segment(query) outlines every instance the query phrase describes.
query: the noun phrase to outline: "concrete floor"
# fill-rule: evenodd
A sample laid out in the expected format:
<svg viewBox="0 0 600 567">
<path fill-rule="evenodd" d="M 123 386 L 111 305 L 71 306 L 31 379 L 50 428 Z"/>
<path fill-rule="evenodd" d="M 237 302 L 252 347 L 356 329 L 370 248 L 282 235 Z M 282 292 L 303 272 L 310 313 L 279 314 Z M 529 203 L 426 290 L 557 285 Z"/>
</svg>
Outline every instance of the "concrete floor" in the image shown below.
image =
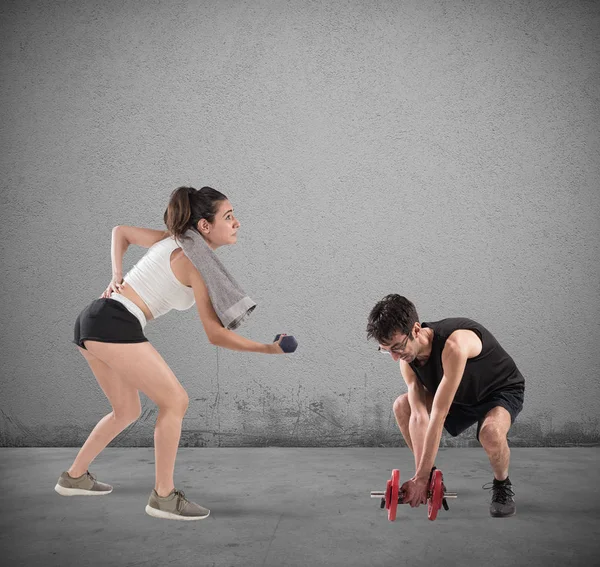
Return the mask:
<svg viewBox="0 0 600 567">
<path fill-rule="evenodd" d="M 459 492 L 459 499 L 450 502 L 450 511 L 441 510 L 435 523 L 427 520 L 425 507 L 399 506 L 397 521 L 389 522 L 378 501 L 369 497 L 370 490 L 383 490 L 392 468 L 400 468 L 402 482 L 413 474 L 412 456 L 407 448 L 295 449 L 291 448 L 221 449 L 179 449 L 175 481 L 189 498 L 212 509 L 210 518 L 196 522 L 177 522 L 154 519 L 143 512 L 153 483 L 153 450 L 149 448 L 107 448 L 90 469 L 115 488 L 111 495 L 94 498 L 61 497 L 52 490 L 61 471 L 69 466 L 77 448 L 0 448 L 1 499 L 0 554 L 4 566 L 161 566 L 165 565 L 225 567 L 230 566 L 433 566 L 586 565 L 600 565 L 600 501 L 598 476 L 599 448 L 513 448 L 511 474 L 516 494 L 517 516 L 506 519 L 490 518 L 488 508 L 489 494 L 480 487 L 493 478 L 482 448 L 441 449 L 436 464 L 443 471 L 447 490 Z"/>
</svg>

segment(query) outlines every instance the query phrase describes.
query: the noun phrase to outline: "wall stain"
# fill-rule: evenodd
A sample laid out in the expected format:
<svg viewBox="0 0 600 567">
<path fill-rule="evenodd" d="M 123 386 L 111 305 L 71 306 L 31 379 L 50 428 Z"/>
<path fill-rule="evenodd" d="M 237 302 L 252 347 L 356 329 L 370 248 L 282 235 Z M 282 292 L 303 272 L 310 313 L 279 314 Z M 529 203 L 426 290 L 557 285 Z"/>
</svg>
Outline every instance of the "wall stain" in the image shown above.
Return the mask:
<svg viewBox="0 0 600 567">
<path fill-rule="evenodd" d="M 33 432 L 27 427 L 21 423 L 19 419 L 6 413 L 0 408 L 0 446 L 38 446 L 39 439 L 37 434 Z"/>
<path fill-rule="evenodd" d="M 229 430 L 214 421 L 208 421 L 215 426 L 194 427 L 187 424 L 182 431 L 180 447 L 262 447 L 269 446 L 292 447 L 401 447 L 405 444 L 395 424 L 390 425 L 390 411 L 387 404 L 372 404 L 367 412 L 348 414 L 345 408 L 339 409 L 333 399 L 324 398 L 307 403 L 299 398 L 299 392 L 293 406 L 283 405 L 281 399 L 269 392 L 263 392 L 260 406 L 250 409 L 240 402 L 238 406 L 239 418 Z M 550 428 L 548 419 L 542 415 L 533 419 L 516 421 L 509 433 L 509 444 L 513 447 L 577 447 L 600 446 L 600 420 L 569 421 L 559 428 Z M 95 422 L 55 427 L 42 426 L 26 427 L 17 419 L 0 409 L 0 447 L 80 447 L 95 426 Z M 151 418 L 157 409 L 152 405 L 144 410 L 141 418 L 110 444 L 116 447 L 153 447 L 154 422 Z M 481 447 L 475 436 L 475 424 L 455 439 L 443 431 L 440 447 Z"/>
</svg>

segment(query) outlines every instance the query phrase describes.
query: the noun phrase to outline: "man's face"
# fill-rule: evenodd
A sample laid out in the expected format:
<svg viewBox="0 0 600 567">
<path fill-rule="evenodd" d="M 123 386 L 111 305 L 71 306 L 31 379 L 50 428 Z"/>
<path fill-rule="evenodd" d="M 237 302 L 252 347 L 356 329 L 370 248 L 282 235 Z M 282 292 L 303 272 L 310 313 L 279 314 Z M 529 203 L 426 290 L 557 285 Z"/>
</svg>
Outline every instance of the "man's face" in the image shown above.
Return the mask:
<svg viewBox="0 0 600 567">
<path fill-rule="evenodd" d="M 392 337 L 391 341 L 388 343 L 380 343 L 379 351 L 390 355 L 395 362 L 401 359 L 409 363 L 415 359 L 417 354 L 416 350 L 416 346 L 413 333 L 413 339 L 408 335 L 401 332 L 397 332 Z"/>
</svg>

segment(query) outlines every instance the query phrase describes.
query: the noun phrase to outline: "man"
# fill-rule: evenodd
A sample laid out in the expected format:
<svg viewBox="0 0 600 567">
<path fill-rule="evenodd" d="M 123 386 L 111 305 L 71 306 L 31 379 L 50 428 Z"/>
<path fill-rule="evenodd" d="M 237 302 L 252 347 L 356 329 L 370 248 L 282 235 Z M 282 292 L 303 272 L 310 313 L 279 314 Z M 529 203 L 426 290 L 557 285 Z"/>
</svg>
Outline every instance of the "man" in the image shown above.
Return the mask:
<svg viewBox="0 0 600 567">
<path fill-rule="evenodd" d="M 415 457 L 416 474 L 400 488 L 405 492 L 404 501 L 415 507 L 426 502 L 429 476 L 438 450 L 443 427 L 453 436 L 457 436 L 474 423 L 478 423 L 477 437 L 488 455 L 494 475 L 490 511 L 492 517 L 508 517 L 517 513 L 512 485 L 508 476 L 510 455 L 507 439 L 508 430 L 522 408 L 524 395 L 524 379 L 513 360 L 486 328 L 474 321 L 464 318 L 454 318 L 420 324 L 415 306 L 403 296 L 391 293 L 377 303 L 370 313 L 366 335 L 380 342 L 379 350 L 399 362 L 401 373 L 408 387 L 408 393 L 397 398 L 393 407 L 396 420 L 405 440 Z"/>
</svg>

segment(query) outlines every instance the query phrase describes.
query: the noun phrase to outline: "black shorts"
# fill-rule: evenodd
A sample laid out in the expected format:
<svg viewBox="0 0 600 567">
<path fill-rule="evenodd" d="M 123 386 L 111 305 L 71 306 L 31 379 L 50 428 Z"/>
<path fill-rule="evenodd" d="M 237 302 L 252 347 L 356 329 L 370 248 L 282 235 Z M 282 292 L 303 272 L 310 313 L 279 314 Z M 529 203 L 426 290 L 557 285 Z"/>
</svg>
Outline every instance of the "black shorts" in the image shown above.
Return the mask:
<svg viewBox="0 0 600 567">
<path fill-rule="evenodd" d="M 144 334 L 139 320 L 121 302 L 108 298 L 103 298 L 92 301 L 77 317 L 74 328 L 74 343 L 85 349 L 83 342 L 89 340 L 111 343 L 136 343 L 149 341 Z"/>
<path fill-rule="evenodd" d="M 476 437 L 479 439 L 480 428 L 487 413 L 495 407 L 500 406 L 505 408 L 510 413 L 512 425 L 522 409 L 524 397 L 524 388 L 509 388 L 511 389 L 502 390 L 495 392 L 475 405 L 466 405 L 452 404 L 449 412 L 444 423 L 444 427 L 451 436 L 457 436 L 475 423 L 478 423 Z"/>
</svg>

